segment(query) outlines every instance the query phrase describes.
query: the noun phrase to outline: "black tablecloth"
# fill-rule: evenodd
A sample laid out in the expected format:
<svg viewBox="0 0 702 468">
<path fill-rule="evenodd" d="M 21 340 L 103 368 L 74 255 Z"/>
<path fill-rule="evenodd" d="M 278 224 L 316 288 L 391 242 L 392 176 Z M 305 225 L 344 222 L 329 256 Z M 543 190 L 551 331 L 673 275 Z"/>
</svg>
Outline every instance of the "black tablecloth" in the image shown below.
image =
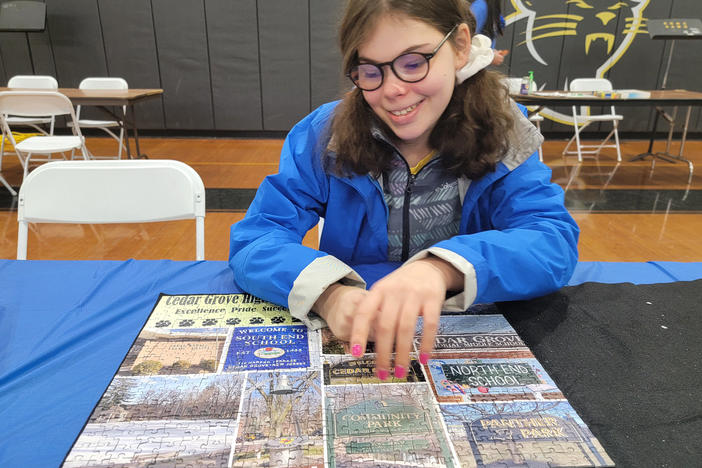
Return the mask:
<svg viewBox="0 0 702 468">
<path fill-rule="evenodd" d="M 619 467 L 702 467 L 702 286 L 702 279 L 697 281 L 647 285 L 587 283 L 562 290 L 546 297 L 530 301 L 498 304 L 498 308 L 508 319 Z"/>
</svg>

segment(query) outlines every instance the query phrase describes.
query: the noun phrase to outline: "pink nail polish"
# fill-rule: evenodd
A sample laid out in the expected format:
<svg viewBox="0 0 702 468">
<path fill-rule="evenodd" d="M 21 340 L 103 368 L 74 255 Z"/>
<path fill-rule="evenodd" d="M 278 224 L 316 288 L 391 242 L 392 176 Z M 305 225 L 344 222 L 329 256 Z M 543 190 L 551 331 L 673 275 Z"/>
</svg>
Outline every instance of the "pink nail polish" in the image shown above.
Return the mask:
<svg viewBox="0 0 702 468">
<path fill-rule="evenodd" d="M 397 365 L 396 364 L 394 374 L 396 378 L 404 378 L 406 375 L 406 370 L 403 366 Z"/>
<path fill-rule="evenodd" d="M 387 379 L 389 374 L 388 370 L 382 369 L 378 369 L 377 372 L 378 378 L 383 381 Z"/>
<path fill-rule="evenodd" d="M 420 363 L 424 365 L 425 364 L 427 364 L 429 357 L 430 357 L 428 353 L 421 352 L 419 357 Z"/>
<path fill-rule="evenodd" d="M 354 344 L 352 347 L 352 355 L 355 357 L 360 357 L 362 354 L 361 345 L 359 344 Z"/>
</svg>

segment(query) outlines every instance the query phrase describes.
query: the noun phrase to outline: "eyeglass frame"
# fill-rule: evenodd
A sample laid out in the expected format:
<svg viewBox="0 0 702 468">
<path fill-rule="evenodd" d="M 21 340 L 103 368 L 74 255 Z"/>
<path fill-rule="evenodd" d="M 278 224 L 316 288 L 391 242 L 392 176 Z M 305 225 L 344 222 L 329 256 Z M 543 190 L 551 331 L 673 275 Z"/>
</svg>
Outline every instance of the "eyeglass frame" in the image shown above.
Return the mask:
<svg viewBox="0 0 702 468">
<path fill-rule="evenodd" d="M 379 63 L 366 63 L 353 65 L 346 75 L 359 90 L 366 91 L 374 91 L 378 89 L 383 85 L 385 77 L 384 67 L 389 66 L 394 75 L 400 80 L 407 83 L 416 83 L 423 80 L 428 75 L 430 68 L 430 61 L 458 27 L 460 24 L 456 24 L 444 37 L 431 53 L 414 52 L 407 52 L 402 54 L 387 62 Z M 399 76 L 394 67 L 394 62 L 400 58 L 412 54 L 423 56 L 427 64 L 427 69 L 425 74 L 421 78 L 412 81 L 406 80 Z M 351 77 L 352 70 L 360 66 L 361 65 L 371 65 L 376 67 L 380 71 L 381 79 L 379 84 L 376 88 L 368 89 L 361 88 Z"/>
</svg>

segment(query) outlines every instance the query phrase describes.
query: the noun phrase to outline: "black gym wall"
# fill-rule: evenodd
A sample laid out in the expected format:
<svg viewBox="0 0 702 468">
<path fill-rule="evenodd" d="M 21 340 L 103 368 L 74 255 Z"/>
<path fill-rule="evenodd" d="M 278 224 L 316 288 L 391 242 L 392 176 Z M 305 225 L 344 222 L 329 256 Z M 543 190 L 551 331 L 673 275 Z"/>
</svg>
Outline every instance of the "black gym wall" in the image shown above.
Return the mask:
<svg viewBox="0 0 702 468">
<path fill-rule="evenodd" d="M 56 77 L 61 87 L 76 87 L 84 76 L 117 76 L 125 78 L 132 88 L 164 88 L 163 98 L 138 105 L 138 122 L 140 129 L 171 131 L 279 132 L 289 130 L 294 123 L 322 103 L 338 98 L 350 84 L 342 77 L 335 35 L 343 0 L 47 0 L 47 29 L 42 32 L 0 32 L 0 83 L 17 74 L 49 74 Z M 495 47 L 511 49 L 501 72 L 518 77 L 532 70 L 538 85 L 561 90 L 569 79 L 600 75 L 609 78 L 616 88 L 658 89 L 662 82 L 671 41 L 651 40 L 646 31 L 647 18 L 702 18 L 702 4 L 697 0 L 586 0 L 568 3 L 564 0 L 504 0 L 504 15 L 509 25 Z M 702 91 L 702 40 L 676 41 L 666 88 Z M 617 108 L 625 117 L 620 130 L 645 134 L 652 123 L 653 109 L 647 107 Z M 566 116 L 570 109 L 553 109 L 556 117 L 543 123 L 543 132 L 568 134 L 570 128 L 559 121 L 559 112 Z M 699 108 L 693 110 L 690 131 L 702 131 Z M 638 12 L 642 26 L 633 29 Z M 534 18 L 530 32 L 529 17 Z"/>
</svg>

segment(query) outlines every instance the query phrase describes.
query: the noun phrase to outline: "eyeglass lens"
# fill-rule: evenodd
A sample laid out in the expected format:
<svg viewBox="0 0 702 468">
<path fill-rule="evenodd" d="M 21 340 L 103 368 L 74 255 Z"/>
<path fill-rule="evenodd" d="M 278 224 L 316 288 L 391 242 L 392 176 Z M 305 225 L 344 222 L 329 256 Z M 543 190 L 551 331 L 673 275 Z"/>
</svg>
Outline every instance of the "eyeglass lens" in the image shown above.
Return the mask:
<svg viewBox="0 0 702 468">
<path fill-rule="evenodd" d="M 396 76 L 401 80 L 407 82 L 416 82 L 422 80 L 428 73 L 429 68 L 427 59 L 424 55 L 417 53 L 408 53 L 395 58 L 390 65 Z M 377 89 L 381 86 L 383 79 L 383 71 L 376 64 L 361 64 L 351 70 L 350 78 L 358 88 L 369 91 Z"/>
</svg>

